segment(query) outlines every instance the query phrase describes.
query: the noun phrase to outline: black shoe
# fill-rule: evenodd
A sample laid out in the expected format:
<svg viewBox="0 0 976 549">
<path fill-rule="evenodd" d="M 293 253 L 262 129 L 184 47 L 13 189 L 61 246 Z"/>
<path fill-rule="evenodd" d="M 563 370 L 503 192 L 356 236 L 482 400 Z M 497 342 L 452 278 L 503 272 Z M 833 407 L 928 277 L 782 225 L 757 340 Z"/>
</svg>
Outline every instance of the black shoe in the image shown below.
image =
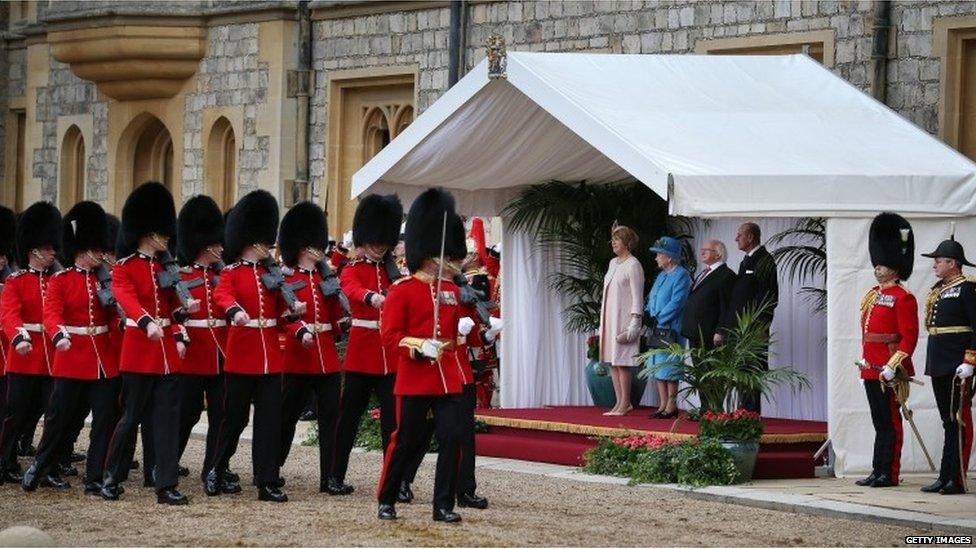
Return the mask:
<svg viewBox="0 0 976 549">
<path fill-rule="evenodd" d="M 114 484 L 109 484 L 107 480 L 101 487 L 100 494 L 103 499 L 111 501 L 115 501 L 119 499 L 122 493 L 121 486 Z"/>
<path fill-rule="evenodd" d="M 951 480 L 946 482 L 938 492 L 943 495 L 947 495 L 964 494 L 966 491 L 964 487 L 959 483 Z"/>
<path fill-rule="evenodd" d="M 299 421 L 316 421 L 317 417 L 314 411 L 308 410 L 300 414 Z"/>
<path fill-rule="evenodd" d="M 461 516 L 455 512 L 444 509 L 435 509 L 433 512 L 432 517 L 434 521 L 452 523 L 461 521 Z"/>
<path fill-rule="evenodd" d="M 411 503 L 414 498 L 414 495 L 411 489 L 410 482 L 402 481 L 398 490 L 396 499 L 398 503 Z"/>
<path fill-rule="evenodd" d="M 342 495 L 346 495 L 350 494 L 354 491 L 354 487 L 339 481 L 333 477 L 329 477 L 326 481 L 320 483 L 320 492 L 335 496 Z"/>
<path fill-rule="evenodd" d="M 84 486 L 84 494 L 87 496 L 96 496 L 100 494 L 102 487 L 101 483 L 95 482 L 86 482 Z"/>
<path fill-rule="evenodd" d="M 215 469 L 211 469 L 207 474 L 204 480 L 204 491 L 207 496 L 216 496 L 221 493 L 223 485 L 221 472 Z"/>
<path fill-rule="evenodd" d="M 225 477 L 221 485 L 221 493 L 228 494 L 235 494 L 240 493 L 242 489 L 241 485 L 237 482 L 229 480 Z"/>
<path fill-rule="evenodd" d="M 132 460 L 130 464 L 130 470 L 137 470 L 140 468 L 140 464 L 138 460 Z"/>
<path fill-rule="evenodd" d="M 462 494 L 457 496 L 457 503 L 459 507 L 466 507 L 480 509 L 486 509 L 488 506 L 488 501 L 486 498 L 473 494 Z"/>
<path fill-rule="evenodd" d="M 279 503 L 287 502 L 288 498 L 286 494 L 280 490 L 278 486 L 271 484 L 259 488 L 258 500 Z"/>
<path fill-rule="evenodd" d="M 70 463 L 77 463 L 81 462 L 86 461 L 87 457 L 85 453 L 76 452 L 72 452 L 70 456 Z"/>
<path fill-rule="evenodd" d="M 3 481 L 13 484 L 18 484 L 22 482 L 23 476 L 21 472 L 17 469 L 7 469 L 1 473 L 0 472 L 0 477 L 2 477 Z"/>
<path fill-rule="evenodd" d="M 397 516 L 396 511 L 394 505 L 386 504 L 379 504 L 378 509 L 377 517 L 382 520 L 396 520 Z"/>
<path fill-rule="evenodd" d="M 60 476 L 65 477 L 78 476 L 79 473 L 77 468 L 74 467 L 69 464 L 62 463 L 57 466 L 57 471 Z"/>
<path fill-rule="evenodd" d="M 872 472 L 869 476 L 863 479 L 856 481 L 855 484 L 859 486 L 869 486 L 878 478 L 878 474 L 876 472 Z"/>
<path fill-rule="evenodd" d="M 283 476 L 279 476 L 279 477 L 275 484 L 278 488 L 282 488 L 285 486 L 286 482 L 284 477 Z"/>
<path fill-rule="evenodd" d="M 188 477 L 190 472 L 189 468 L 186 467 L 182 465 L 178 465 L 178 476 L 183 477 Z"/>
<path fill-rule="evenodd" d="M 886 474 L 880 474 L 870 485 L 870 487 L 875 488 L 891 487 L 896 485 L 895 484 L 892 479 Z"/>
<path fill-rule="evenodd" d="M 29 492 L 36 490 L 40 482 L 37 469 L 36 463 L 32 463 L 31 465 L 24 474 L 22 479 L 21 484 L 23 490 Z"/>
<path fill-rule="evenodd" d="M 167 488 L 157 492 L 157 503 L 169 505 L 188 505 L 188 498 L 184 495 L 174 488 Z"/>
<path fill-rule="evenodd" d="M 40 482 L 40 486 L 53 488 L 63 490 L 70 489 L 70 483 L 56 474 L 48 474 L 41 478 Z"/>
<path fill-rule="evenodd" d="M 657 419 L 669 419 L 677 417 L 679 415 L 679 411 L 680 410 L 676 409 L 670 412 L 659 412 L 654 415 Z"/>
<path fill-rule="evenodd" d="M 229 469 L 227 469 L 223 474 L 224 479 L 236 483 L 240 483 L 240 476 Z"/>
<path fill-rule="evenodd" d="M 943 487 L 945 483 L 940 479 L 939 479 L 934 482 L 921 488 L 921 491 L 927 493 L 936 493 L 940 491 Z"/>
</svg>

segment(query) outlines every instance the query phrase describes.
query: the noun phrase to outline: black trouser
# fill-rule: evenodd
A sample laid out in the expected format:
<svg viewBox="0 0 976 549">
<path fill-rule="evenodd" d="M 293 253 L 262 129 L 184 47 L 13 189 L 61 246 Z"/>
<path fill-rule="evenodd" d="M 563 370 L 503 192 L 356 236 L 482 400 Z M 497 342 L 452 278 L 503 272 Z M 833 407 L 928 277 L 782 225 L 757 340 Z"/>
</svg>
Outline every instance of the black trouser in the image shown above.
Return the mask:
<svg viewBox="0 0 976 549">
<path fill-rule="evenodd" d="M 200 476 L 204 479 L 213 466 L 217 445 L 217 437 L 223 415 L 223 390 L 224 382 L 223 375 L 193 375 L 185 374 L 179 376 L 181 400 L 179 455 L 182 456 L 188 443 L 194 425 L 198 422 L 204 407 L 204 397 L 206 397 L 206 406 L 208 427 L 206 441 L 205 453 Z"/>
<path fill-rule="evenodd" d="M 863 384 L 865 389 L 875 432 L 872 467 L 874 475 L 884 474 L 889 476 L 893 483 L 897 484 L 899 480 L 900 466 L 900 459 L 903 433 L 902 426 L 902 420 L 893 388 L 882 389 L 882 383 L 877 380 L 865 380 Z"/>
<path fill-rule="evenodd" d="M 339 415 L 337 423 L 332 474 L 338 481 L 344 482 L 350 455 L 364 413 L 369 404 L 371 395 L 376 394 L 380 404 L 381 435 L 384 452 L 388 447 L 390 438 L 396 427 L 395 399 L 393 392 L 395 381 L 395 375 L 379 376 L 346 371 L 344 375 Z"/>
<path fill-rule="evenodd" d="M 62 378 L 55 378 L 53 382 L 53 392 L 35 462 L 39 476 L 45 475 L 62 460 L 64 451 L 74 434 L 74 428 L 79 413 L 86 413 L 89 405 L 93 414 L 86 465 L 85 482 L 101 482 L 108 444 L 111 433 L 119 418 L 119 404 L 118 400 L 120 383 L 117 378 L 94 380 L 82 380 Z"/>
<path fill-rule="evenodd" d="M 279 480 L 279 456 L 281 439 L 282 385 L 281 374 L 251 375 L 224 373 L 224 415 L 218 435 L 214 466 L 219 471 L 226 471 L 230 457 L 236 449 L 239 438 L 248 422 L 250 407 L 254 403 L 254 421 L 252 451 L 253 483 L 258 486 L 275 485 Z"/>
<path fill-rule="evenodd" d="M 972 401 L 971 378 L 963 381 L 964 394 L 960 398 L 960 388 L 958 383 L 954 383 L 954 374 L 943 376 L 931 377 L 932 387 L 944 429 L 944 440 L 939 479 L 944 483 L 953 480 L 958 483 L 962 483 L 962 476 L 968 468 L 973 436 L 971 403 Z M 962 413 L 964 424 L 960 435 L 960 425 L 956 416 L 958 411 Z M 960 437 L 962 441 L 962 467 L 960 467 Z"/>
<path fill-rule="evenodd" d="M 283 393 L 281 443 L 279 466 L 283 466 L 289 454 L 299 418 L 304 411 L 310 396 L 314 396 L 315 409 L 317 418 L 320 471 L 320 483 L 326 481 L 331 471 L 334 453 L 334 443 L 338 416 L 341 385 L 341 373 L 304 375 L 298 374 L 285 374 L 283 381 Z"/>
<path fill-rule="evenodd" d="M 433 503 L 434 509 L 453 510 L 458 471 L 459 445 L 463 433 L 462 408 L 462 396 L 457 394 L 438 396 L 397 396 L 397 428 L 392 437 L 385 456 L 378 495 L 379 504 L 394 505 L 400 484 L 412 459 L 422 450 L 428 412 L 433 412 L 439 449 L 435 477 Z"/>
<path fill-rule="evenodd" d="M 176 375 L 165 375 L 122 373 L 122 397 L 123 413 L 113 432 L 105 465 L 105 484 L 114 484 L 127 477 L 135 447 L 137 427 L 148 411 L 152 426 L 149 434 L 143 425 L 144 450 L 150 444 L 154 463 L 144 463 L 144 475 L 152 475 L 155 467 L 154 485 L 157 491 L 176 487 L 178 483 L 179 435 L 178 421 L 180 405 L 178 379 Z"/>
<path fill-rule="evenodd" d="M 73 421 L 70 427 L 69 435 L 65 445 L 65 454 L 62 458 L 62 463 L 70 464 L 71 455 L 74 451 L 74 447 L 80 434 L 84 427 L 86 418 L 91 410 L 90 404 L 87 400 L 83 399 L 79 401 L 79 408 L 74 412 Z M 116 397 L 116 405 L 119 403 Z"/>
<path fill-rule="evenodd" d="M 0 423 L 0 464 L 9 469 L 18 469 L 16 458 L 16 450 L 17 442 L 25 432 L 32 432 L 40 417 L 38 410 L 42 413 L 49 403 L 52 389 L 52 380 L 50 376 L 8 373 L 7 377 L 6 398 L 7 405 L 6 416 Z"/>
<path fill-rule="evenodd" d="M 461 438 L 459 442 L 460 455 L 456 491 L 458 495 L 472 495 L 476 493 L 477 486 L 475 474 L 475 412 L 477 401 L 475 384 L 468 384 L 463 386 L 462 401 L 462 414 L 460 419 L 462 431 Z M 412 483 L 430 446 L 430 442 L 435 430 L 435 422 L 428 419 L 423 439 L 426 443 L 413 457 L 408 466 L 403 480 Z"/>
</svg>

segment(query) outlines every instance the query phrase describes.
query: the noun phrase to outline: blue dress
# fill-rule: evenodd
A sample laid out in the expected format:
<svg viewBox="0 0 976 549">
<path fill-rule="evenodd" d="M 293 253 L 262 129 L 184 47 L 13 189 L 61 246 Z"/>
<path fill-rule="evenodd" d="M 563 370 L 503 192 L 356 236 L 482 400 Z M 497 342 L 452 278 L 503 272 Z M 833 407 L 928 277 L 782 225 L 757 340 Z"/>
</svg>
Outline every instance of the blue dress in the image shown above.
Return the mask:
<svg viewBox="0 0 976 549">
<path fill-rule="evenodd" d="M 647 300 L 645 309 L 649 316 L 655 318 L 659 328 L 671 328 L 677 335 L 677 341 L 682 344 L 686 343 L 681 336 L 681 323 L 684 306 L 690 292 L 692 281 L 691 276 L 685 268 L 679 265 L 674 268 L 669 272 L 663 271 L 658 274 L 653 285 Z M 668 381 L 680 381 L 680 369 L 675 366 L 665 366 L 658 369 L 654 374 L 655 379 Z M 665 362 L 676 359 L 670 355 L 656 354 L 648 358 L 648 365 Z"/>
</svg>

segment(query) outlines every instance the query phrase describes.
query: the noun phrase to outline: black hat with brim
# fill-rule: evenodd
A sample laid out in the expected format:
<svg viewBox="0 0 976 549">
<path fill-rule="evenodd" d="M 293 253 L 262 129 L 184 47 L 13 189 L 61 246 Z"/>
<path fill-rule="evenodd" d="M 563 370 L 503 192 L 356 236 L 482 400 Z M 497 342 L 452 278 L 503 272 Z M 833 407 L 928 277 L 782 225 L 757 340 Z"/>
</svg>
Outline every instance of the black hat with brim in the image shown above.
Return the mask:
<svg viewBox="0 0 976 549">
<path fill-rule="evenodd" d="M 921 255 L 930 258 L 945 258 L 957 260 L 963 265 L 972 267 L 976 266 L 966 259 L 962 245 L 953 238 L 951 238 L 941 242 L 933 252 Z"/>
</svg>

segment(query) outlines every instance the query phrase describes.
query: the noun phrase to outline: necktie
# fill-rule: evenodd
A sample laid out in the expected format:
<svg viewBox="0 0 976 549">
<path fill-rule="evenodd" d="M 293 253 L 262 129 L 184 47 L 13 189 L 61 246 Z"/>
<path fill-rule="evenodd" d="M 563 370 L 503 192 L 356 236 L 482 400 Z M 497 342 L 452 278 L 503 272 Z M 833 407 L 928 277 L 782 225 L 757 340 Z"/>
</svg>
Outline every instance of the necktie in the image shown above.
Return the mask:
<svg viewBox="0 0 976 549">
<path fill-rule="evenodd" d="M 693 287 L 697 287 L 700 284 L 710 271 L 710 266 L 707 266 L 698 276 L 696 279 Z"/>
</svg>

